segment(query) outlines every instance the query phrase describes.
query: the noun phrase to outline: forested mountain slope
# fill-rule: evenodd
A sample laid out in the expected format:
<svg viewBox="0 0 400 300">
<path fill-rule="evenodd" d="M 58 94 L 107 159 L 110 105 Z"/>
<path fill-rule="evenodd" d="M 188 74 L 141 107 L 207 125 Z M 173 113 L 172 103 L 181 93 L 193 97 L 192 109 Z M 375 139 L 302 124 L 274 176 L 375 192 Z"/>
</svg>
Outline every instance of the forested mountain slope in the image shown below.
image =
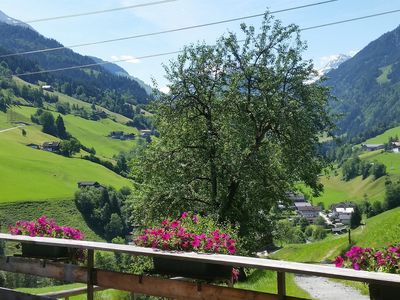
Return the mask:
<svg viewBox="0 0 400 300">
<path fill-rule="evenodd" d="M 352 58 L 341 64 L 338 68 L 331 71 L 327 74 L 328 78 L 327 85 L 332 87 L 332 91 L 339 101 L 332 101 L 332 107 L 337 112 L 344 113 L 344 117 L 339 122 L 339 134 L 346 134 L 355 142 L 361 141 L 382 132 L 386 129 L 399 123 L 400 117 L 400 26 L 394 30 L 383 35 L 369 44 Z"/>
<path fill-rule="evenodd" d="M 76 97 L 87 102 L 95 103 L 131 118 L 133 117 L 133 108 L 128 104 L 142 104 L 146 103 L 151 99 L 151 95 L 134 78 L 125 76 L 120 76 L 108 68 L 100 66 L 69 70 L 65 71 L 31 75 L 27 76 L 22 76 L 22 79 L 35 84 L 39 81 L 52 85 L 55 89 L 68 95 Z M 63 45 L 53 39 L 47 38 L 35 31 L 27 27 L 17 26 L 5 23 L 0 21 L 0 62 L 4 61 L 13 72 L 15 74 L 21 74 L 36 71 L 69 67 L 73 66 L 94 64 L 95 60 L 88 56 L 83 56 L 68 49 L 63 49 L 55 51 L 51 51 L 14 56 L 3 56 L 8 54 L 32 51 L 40 49 L 63 47 Z"/>
</svg>

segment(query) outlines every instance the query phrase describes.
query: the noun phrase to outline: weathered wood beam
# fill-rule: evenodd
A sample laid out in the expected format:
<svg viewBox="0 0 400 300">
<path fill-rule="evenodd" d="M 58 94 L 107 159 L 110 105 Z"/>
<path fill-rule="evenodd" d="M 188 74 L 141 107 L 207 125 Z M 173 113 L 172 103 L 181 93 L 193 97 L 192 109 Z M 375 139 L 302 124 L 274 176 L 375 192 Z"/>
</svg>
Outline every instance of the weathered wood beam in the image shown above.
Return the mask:
<svg viewBox="0 0 400 300">
<path fill-rule="evenodd" d="M 159 277 L 137 275 L 108 271 L 96 269 L 92 269 L 93 283 L 104 288 L 110 288 L 148 295 L 178 299 L 199 300 L 223 300 L 221 299 L 234 300 L 248 299 L 251 300 L 278 300 L 278 295 L 219 286 Z M 0 270 L 52 278 L 64 281 L 87 283 L 87 268 L 58 262 L 48 262 L 38 259 L 31 259 L 18 257 L 0 258 Z M 300 298 L 285 297 L 289 300 L 297 300 Z"/>
<path fill-rule="evenodd" d="M 283 272 L 277 272 L 277 285 L 278 299 L 280 300 L 284 300 L 286 296 L 286 286 L 285 273 Z"/>
<path fill-rule="evenodd" d="M 17 291 L 4 288 L 0 288 L 0 299 L 13 300 L 56 300 L 56 298 L 44 296 L 37 295 L 33 295 L 20 292 Z"/>
<path fill-rule="evenodd" d="M 142 294 L 177 299 L 200 300 L 240 300 L 244 299 L 251 300 L 278 300 L 278 295 L 252 291 L 199 283 L 168 279 L 159 277 L 134 275 L 100 270 L 96 270 L 96 284 L 100 286 Z M 287 300 L 301 300 L 300 298 L 290 297 L 286 297 Z"/>
<path fill-rule="evenodd" d="M 43 277 L 53 278 L 59 280 L 68 282 L 87 283 L 87 275 L 86 268 L 77 266 L 72 264 L 58 263 L 39 259 L 35 259 L 16 257 L 5 257 L 0 259 L 0 270 L 4 271 L 17 273 L 21 273 Z"/>
<path fill-rule="evenodd" d="M 378 272 L 357 271 L 357 270 L 320 265 L 263 259 L 259 258 L 217 254 L 206 254 L 182 252 L 170 252 L 135 246 L 87 241 L 71 240 L 40 237 L 33 237 L 17 235 L 4 234 L 0 233 L 0 240 L 19 242 L 23 242 L 46 245 L 61 246 L 73 248 L 99 250 L 123 253 L 134 255 L 143 255 L 147 256 L 172 258 L 180 260 L 194 261 L 224 265 L 261 269 L 265 269 L 283 272 L 317 276 L 328 278 L 335 278 L 347 280 L 388 285 L 400 286 L 400 275 Z"/>
</svg>

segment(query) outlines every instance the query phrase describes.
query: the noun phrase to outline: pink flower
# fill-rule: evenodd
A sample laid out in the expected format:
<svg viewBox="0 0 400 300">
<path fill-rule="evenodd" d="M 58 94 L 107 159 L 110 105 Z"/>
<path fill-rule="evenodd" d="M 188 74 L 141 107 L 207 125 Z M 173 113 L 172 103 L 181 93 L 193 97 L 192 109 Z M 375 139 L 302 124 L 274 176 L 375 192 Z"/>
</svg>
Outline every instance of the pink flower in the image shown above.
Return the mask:
<svg viewBox="0 0 400 300">
<path fill-rule="evenodd" d="M 335 262 L 335 266 L 338 267 L 343 267 L 343 264 L 344 260 L 341 256 L 337 256 L 339 257 L 336 257 Z"/>
<path fill-rule="evenodd" d="M 181 219 L 186 219 L 188 216 L 188 212 L 183 212 L 181 216 Z"/>
<path fill-rule="evenodd" d="M 170 228 L 175 228 L 179 226 L 180 224 L 181 223 L 177 220 L 173 220 L 175 221 L 172 221 L 170 225 L 172 227 Z"/>
</svg>

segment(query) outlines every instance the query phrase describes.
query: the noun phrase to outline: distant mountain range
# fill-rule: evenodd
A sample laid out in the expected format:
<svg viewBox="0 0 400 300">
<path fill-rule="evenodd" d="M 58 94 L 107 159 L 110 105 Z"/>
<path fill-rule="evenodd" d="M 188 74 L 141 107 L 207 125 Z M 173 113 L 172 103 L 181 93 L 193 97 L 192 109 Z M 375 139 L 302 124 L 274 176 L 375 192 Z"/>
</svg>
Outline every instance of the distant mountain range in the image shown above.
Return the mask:
<svg viewBox="0 0 400 300">
<path fill-rule="evenodd" d="M 145 104 L 152 98 L 151 88 L 128 74 L 124 69 L 114 64 L 104 64 L 106 65 L 64 71 L 23 76 L 23 79 L 31 83 L 44 82 L 51 85 L 57 90 L 90 103 L 94 102 L 111 110 L 131 118 L 133 114 L 132 108 L 124 104 Z M 44 37 L 28 25 L 12 18 L 0 11 L 0 55 L 50 48 L 62 47 L 64 46 L 55 40 Z M 6 62 L 13 73 L 18 74 L 43 70 L 63 68 L 80 65 L 92 64 L 103 60 L 98 58 L 80 55 L 69 49 L 60 49 L 62 50 L 44 52 L 25 55 L 7 57 L 0 59 Z"/>
<path fill-rule="evenodd" d="M 338 100 L 331 103 L 332 107 L 336 112 L 343 113 L 344 117 L 338 122 L 338 133 L 347 135 L 349 139 L 358 142 L 362 141 L 400 123 L 400 26 L 392 31 L 386 33 L 370 43 L 353 57 L 340 64 L 338 68 L 330 70 L 327 74 L 328 80 L 326 84 L 332 87 L 332 91 Z"/>
</svg>

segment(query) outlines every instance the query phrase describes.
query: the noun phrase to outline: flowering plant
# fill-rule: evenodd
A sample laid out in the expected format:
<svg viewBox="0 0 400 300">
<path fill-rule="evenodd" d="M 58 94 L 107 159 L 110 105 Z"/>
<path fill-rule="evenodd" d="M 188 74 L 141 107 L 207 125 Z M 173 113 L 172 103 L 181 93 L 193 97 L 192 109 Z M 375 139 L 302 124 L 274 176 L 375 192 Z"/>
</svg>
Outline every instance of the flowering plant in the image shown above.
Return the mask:
<svg viewBox="0 0 400 300">
<path fill-rule="evenodd" d="M 184 212 L 179 218 L 175 219 L 168 218 L 163 220 L 160 225 L 144 229 L 144 231 L 134 239 L 135 244 L 139 246 L 156 248 L 164 250 L 191 251 L 208 253 L 231 254 L 237 253 L 237 229 L 228 224 L 224 225 L 217 224 L 212 218 L 202 216 L 188 212 Z M 232 279 L 237 280 L 239 273 L 238 269 L 232 268 Z"/>
<path fill-rule="evenodd" d="M 217 224 L 210 218 L 187 212 L 184 212 L 179 219 L 164 219 L 159 226 L 145 229 L 142 234 L 135 238 L 135 244 L 144 247 L 150 247 L 165 250 L 192 251 L 210 253 L 231 254 L 235 254 L 237 250 L 236 245 L 237 236 L 234 229 L 228 225 L 222 226 Z"/>
<path fill-rule="evenodd" d="M 336 257 L 335 263 L 336 267 L 350 267 L 356 270 L 376 271 L 400 274 L 400 245 L 395 246 L 391 245 L 386 248 L 378 250 L 373 248 L 363 248 L 355 246 L 351 247 L 351 249 L 345 253 L 344 257 L 340 256 Z"/>
<path fill-rule="evenodd" d="M 49 219 L 45 216 L 43 216 L 34 221 L 17 221 L 15 226 L 9 226 L 9 232 L 14 235 L 27 235 L 33 237 L 37 236 L 44 237 L 61 238 L 65 239 L 82 240 L 84 237 L 83 233 L 78 229 L 66 226 L 60 226 L 56 224 L 55 220 Z"/>
</svg>

